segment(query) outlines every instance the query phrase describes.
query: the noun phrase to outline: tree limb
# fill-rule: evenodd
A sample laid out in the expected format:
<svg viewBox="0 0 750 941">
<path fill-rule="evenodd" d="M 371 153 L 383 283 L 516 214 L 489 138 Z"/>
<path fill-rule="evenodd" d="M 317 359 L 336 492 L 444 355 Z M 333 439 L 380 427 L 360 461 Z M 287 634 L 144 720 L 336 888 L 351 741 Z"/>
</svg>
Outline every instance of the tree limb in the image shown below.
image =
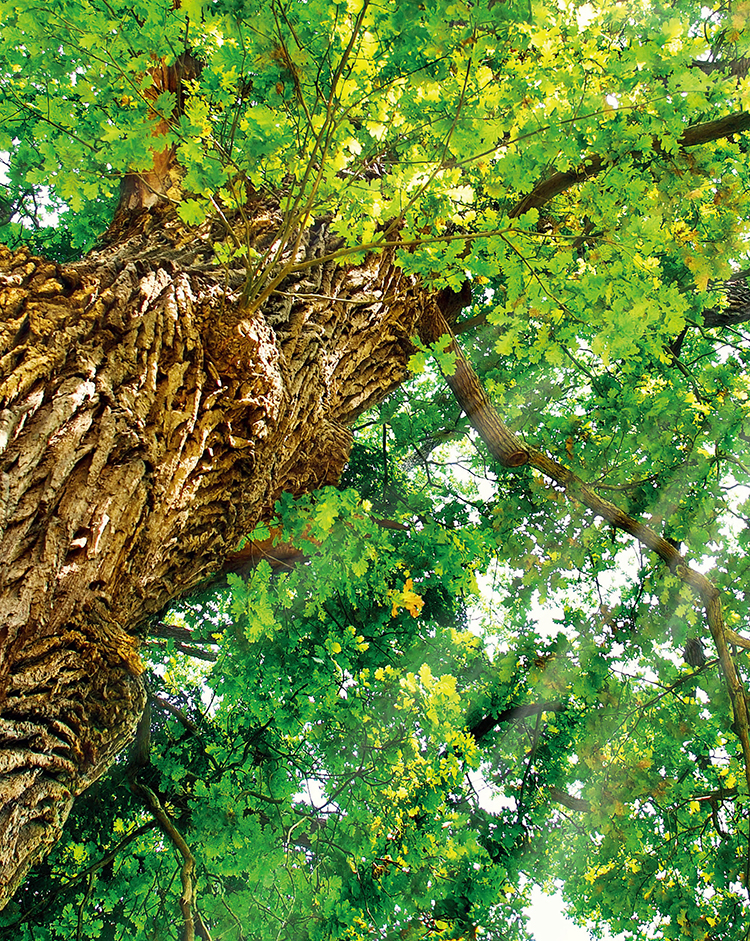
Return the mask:
<svg viewBox="0 0 750 941">
<path fill-rule="evenodd" d="M 613 163 L 612 159 L 594 153 L 583 160 L 577 168 L 557 172 L 539 183 L 510 210 L 509 218 L 517 218 L 533 208 L 539 208 L 574 185 L 596 176 Z M 741 131 L 750 129 L 750 112 L 742 111 L 711 121 L 688 127 L 679 140 L 679 145 L 683 148 L 696 146 L 731 136 Z M 653 148 L 656 153 L 661 152 L 661 145 L 657 138 L 653 140 Z"/>
<path fill-rule="evenodd" d="M 732 703 L 734 726 L 741 743 L 746 784 L 750 791 L 750 726 L 744 689 L 729 648 L 719 589 L 701 573 L 690 567 L 682 554 L 672 545 L 647 525 L 631 517 L 617 506 L 603 499 L 572 471 L 540 451 L 526 445 L 508 429 L 487 396 L 476 374 L 453 337 L 449 326 L 435 304 L 420 323 L 420 336 L 424 343 L 434 343 L 442 337 L 449 337 L 449 349 L 455 356 L 455 372 L 445 379 L 492 455 L 507 467 L 515 467 L 527 463 L 548 478 L 561 486 L 570 500 L 582 504 L 615 528 L 632 535 L 645 547 L 657 554 L 677 576 L 696 593 L 703 603 L 707 623 L 718 652 L 719 658 Z M 748 854 L 746 875 L 750 877 L 750 854 Z M 708 136 L 708 125 L 703 125 L 704 133 Z"/>
<path fill-rule="evenodd" d="M 215 663 L 218 659 L 218 654 L 213 651 L 208 651 L 201 648 L 185 644 L 177 641 L 174 646 L 175 650 L 192 658 Z M 166 643 L 156 643 L 152 645 L 162 649 L 167 649 Z"/>
<path fill-rule="evenodd" d="M 727 641 L 735 646 L 748 650 L 750 650 L 750 639 L 743 636 L 730 629 L 725 627 L 724 631 Z"/>
<path fill-rule="evenodd" d="M 152 789 L 131 777 L 130 786 L 133 791 L 151 812 L 162 832 L 170 841 L 182 858 L 181 875 L 182 891 L 179 902 L 183 920 L 183 941 L 195 941 L 195 933 L 193 909 L 195 895 L 194 886 L 195 859 L 189 847 Z"/>
<path fill-rule="evenodd" d="M 182 858 L 181 875 L 182 891 L 179 902 L 183 920 L 183 941 L 195 941 L 195 918 L 194 914 L 195 884 L 194 878 L 195 866 L 195 859 L 190 849 L 156 794 L 152 789 L 138 780 L 139 771 L 150 764 L 150 700 L 148 700 L 137 729 L 136 738 L 129 762 L 128 777 L 131 790 L 142 802 L 150 812 L 162 832 L 170 841 Z M 160 706 L 166 706 L 166 701 L 151 696 Z M 210 941 L 210 936 L 201 930 L 206 939 Z"/>
<path fill-rule="evenodd" d="M 588 800 L 574 797 L 561 789 L 551 785 L 548 789 L 550 798 L 570 810 L 587 813 L 591 811 L 591 805 Z"/>
<path fill-rule="evenodd" d="M 159 708 L 170 713 L 178 719 L 187 730 L 196 735 L 199 735 L 199 729 L 185 714 L 182 710 L 175 706 L 167 700 L 157 695 L 150 695 L 150 701 Z"/>
<path fill-rule="evenodd" d="M 544 712 L 561 712 L 564 708 L 564 704 L 552 701 L 539 703 L 521 705 L 510 707 L 494 715 L 489 715 L 484 717 L 476 723 L 468 730 L 477 742 L 499 725 L 517 719 L 533 716 L 537 716 Z"/>
</svg>

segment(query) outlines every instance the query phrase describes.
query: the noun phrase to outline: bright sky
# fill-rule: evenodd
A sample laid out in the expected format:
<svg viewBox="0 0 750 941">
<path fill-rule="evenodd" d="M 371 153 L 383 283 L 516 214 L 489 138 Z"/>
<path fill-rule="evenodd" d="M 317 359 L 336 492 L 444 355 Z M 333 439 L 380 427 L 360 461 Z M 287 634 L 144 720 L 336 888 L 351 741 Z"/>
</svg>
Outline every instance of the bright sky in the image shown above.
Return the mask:
<svg viewBox="0 0 750 941">
<path fill-rule="evenodd" d="M 557 895 L 547 896 L 539 889 L 535 887 L 532 891 L 532 906 L 529 910 L 530 921 L 529 926 L 537 941 L 592 941 L 592 935 L 586 930 L 580 928 L 564 917 L 562 899 Z M 605 941 L 620 941 L 610 935 L 604 935 Z"/>
<path fill-rule="evenodd" d="M 529 927 L 535 937 L 535 941 L 593 941 L 593 936 L 588 930 L 580 928 L 563 915 L 564 904 L 560 894 L 545 895 L 540 889 L 535 887 L 531 891 L 532 903 L 527 912 L 529 916 Z M 492 788 L 478 770 L 466 774 L 473 789 L 478 796 L 480 805 L 487 810 L 496 812 L 503 808 L 515 806 L 513 800 L 493 792 Z M 614 937 L 606 932 L 603 937 L 603 941 L 622 941 L 623 936 Z"/>
</svg>

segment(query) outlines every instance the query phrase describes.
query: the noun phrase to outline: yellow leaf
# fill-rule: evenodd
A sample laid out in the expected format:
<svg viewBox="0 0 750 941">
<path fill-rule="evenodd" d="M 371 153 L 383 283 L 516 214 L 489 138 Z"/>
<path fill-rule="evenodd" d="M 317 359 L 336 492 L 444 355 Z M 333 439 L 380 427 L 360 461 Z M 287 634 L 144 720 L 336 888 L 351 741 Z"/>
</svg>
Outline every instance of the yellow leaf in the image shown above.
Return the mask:
<svg viewBox="0 0 750 941">
<path fill-rule="evenodd" d="M 458 700 L 458 695 L 456 689 L 456 678 L 450 674 L 445 674 L 439 678 L 435 685 L 435 691 L 445 696 L 451 700 Z"/>
<path fill-rule="evenodd" d="M 400 608 L 405 608 L 413 617 L 417 617 L 420 613 L 424 605 L 422 598 L 413 591 L 413 582 L 410 577 L 406 579 L 403 592 L 391 592 L 392 604 L 392 616 L 396 616 Z"/>
</svg>

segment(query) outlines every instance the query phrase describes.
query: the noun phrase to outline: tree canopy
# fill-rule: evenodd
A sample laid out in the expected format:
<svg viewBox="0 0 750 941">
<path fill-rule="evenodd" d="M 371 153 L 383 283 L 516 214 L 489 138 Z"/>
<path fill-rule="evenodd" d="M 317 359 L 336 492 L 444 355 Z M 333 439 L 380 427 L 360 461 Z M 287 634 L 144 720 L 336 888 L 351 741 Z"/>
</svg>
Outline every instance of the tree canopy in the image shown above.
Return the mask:
<svg viewBox="0 0 750 941">
<path fill-rule="evenodd" d="M 750 540 L 747 238 L 750 231 L 748 3 L 630 0 L 604 5 L 546 0 L 262 0 L 49 0 L 0 0 L 0 149 L 6 163 L 0 235 L 64 262 L 103 247 L 125 178 L 143 186 L 139 209 L 167 203 L 184 244 L 201 245 L 240 292 L 243 309 L 257 312 L 290 273 L 392 253 L 402 272 L 441 300 L 413 338 L 412 378 L 358 421 L 349 463 L 339 485 L 279 499 L 275 513 L 236 546 L 236 572 L 177 602 L 141 638 L 149 701 L 132 750 L 80 798 L 61 840 L 0 914 L 0 937 L 23 939 L 528 939 L 524 914 L 532 886 L 558 883 L 574 918 L 636 939 L 748 938 L 750 747 L 745 687 L 750 645 L 747 545 Z M 273 202 L 272 237 L 261 245 L 243 234 L 252 200 Z M 313 260 L 297 252 L 303 234 L 323 221 L 338 236 L 333 250 Z"/>
</svg>

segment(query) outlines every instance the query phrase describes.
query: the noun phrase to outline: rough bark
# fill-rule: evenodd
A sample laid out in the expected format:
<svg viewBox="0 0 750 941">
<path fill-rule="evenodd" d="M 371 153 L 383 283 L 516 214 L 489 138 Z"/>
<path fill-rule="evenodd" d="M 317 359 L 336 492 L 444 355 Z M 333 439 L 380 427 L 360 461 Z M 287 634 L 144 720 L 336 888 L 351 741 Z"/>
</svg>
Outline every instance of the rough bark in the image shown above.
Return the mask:
<svg viewBox="0 0 750 941">
<path fill-rule="evenodd" d="M 257 521 L 268 517 L 280 492 L 302 493 L 336 480 L 349 454 L 351 422 L 404 379 L 414 330 L 428 297 L 396 270 L 390 254 L 373 255 L 357 266 L 320 263 L 290 275 L 252 316 L 238 306 L 242 275 L 212 263 L 211 243 L 218 233 L 187 232 L 169 212 L 158 206 L 134 213 L 123 210 L 105 248 L 76 264 L 63 266 L 0 248 L 0 871 L 0 906 L 12 893 L 30 864 L 56 840 L 74 797 L 102 774 L 133 733 L 144 701 L 137 636 L 169 601 L 206 580 Z M 338 245 L 323 221 L 306 231 L 296 249 L 296 263 L 323 257 Z M 273 239 L 277 224 L 275 207 L 259 201 L 252 209 L 252 238 L 259 249 Z"/>
</svg>

